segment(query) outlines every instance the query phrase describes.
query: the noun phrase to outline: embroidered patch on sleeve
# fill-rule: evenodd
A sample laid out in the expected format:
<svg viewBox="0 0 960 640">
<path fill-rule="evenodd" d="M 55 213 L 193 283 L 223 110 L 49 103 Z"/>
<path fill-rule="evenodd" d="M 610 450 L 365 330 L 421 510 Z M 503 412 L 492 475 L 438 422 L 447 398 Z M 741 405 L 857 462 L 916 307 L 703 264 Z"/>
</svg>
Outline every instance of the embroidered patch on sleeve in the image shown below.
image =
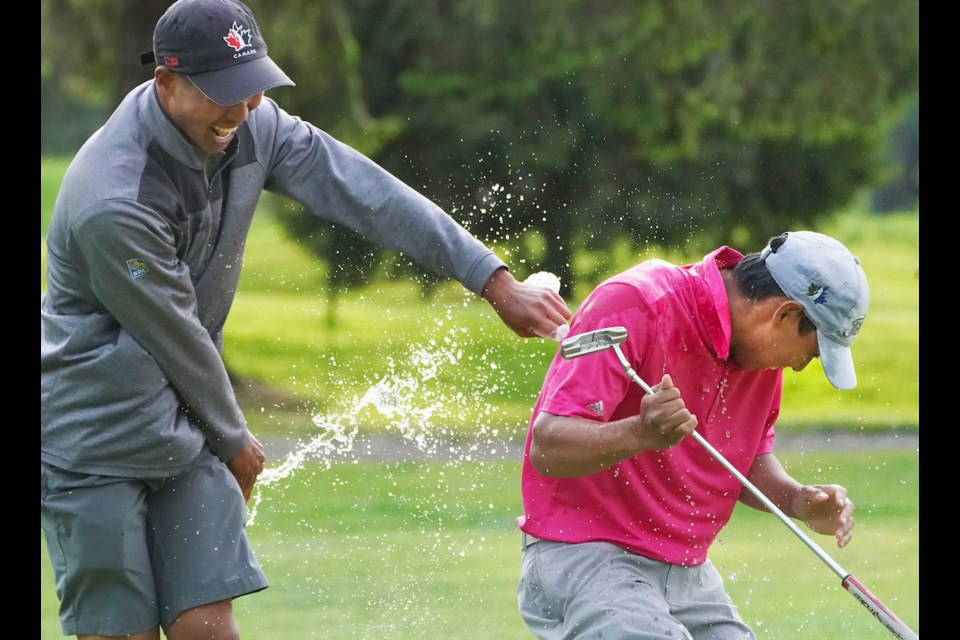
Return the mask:
<svg viewBox="0 0 960 640">
<path fill-rule="evenodd" d="M 126 260 L 126 262 L 129 272 L 132 278 L 136 279 L 147 273 L 149 270 L 146 263 L 142 259 L 135 258 Z"/>
</svg>

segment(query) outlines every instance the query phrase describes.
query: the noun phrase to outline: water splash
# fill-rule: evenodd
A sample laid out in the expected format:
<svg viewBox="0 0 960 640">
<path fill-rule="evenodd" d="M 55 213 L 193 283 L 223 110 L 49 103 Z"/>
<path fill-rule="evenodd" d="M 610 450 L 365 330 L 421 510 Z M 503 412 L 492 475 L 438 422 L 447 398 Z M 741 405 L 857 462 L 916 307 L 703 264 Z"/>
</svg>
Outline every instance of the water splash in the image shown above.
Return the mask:
<svg viewBox="0 0 960 640">
<path fill-rule="evenodd" d="M 278 465 L 266 468 L 258 479 L 254 496 L 248 507 L 247 525 L 253 525 L 266 489 L 288 479 L 308 461 L 316 461 L 329 468 L 334 460 L 348 457 L 354 451 L 361 423 L 367 411 L 371 410 L 388 419 L 387 430 L 396 432 L 403 441 L 413 444 L 419 451 L 429 455 L 438 455 L 448 430 L 435 424 L 438 417 L 442 417 L 444 407 L 464 402 L 463 390 L 455 390 L 452 397 L 448 397 L 448 392 L 434 388 L 429 383 L 437 380 L 446 367 L 456 367 L 463 357 L 463 351 L 454 340 L 447 339 L 441 344 L 432 340 L 409 351 L 401 364 L 393 356 L 386 360 L 386 372 L 362 394 L 347 401 L 342 409 L 333 413 L 315 414 L 311 420 L 319 432 L 309 440 L 299 443 Z M 496 438 L 499 431 L 480 428 L 479 433 L 487 432 Z M 471 393 L 482 395 L 485 390 L 473 389 Z M 477 448 L 475 443 L 468 450 Z"/>
</svg>

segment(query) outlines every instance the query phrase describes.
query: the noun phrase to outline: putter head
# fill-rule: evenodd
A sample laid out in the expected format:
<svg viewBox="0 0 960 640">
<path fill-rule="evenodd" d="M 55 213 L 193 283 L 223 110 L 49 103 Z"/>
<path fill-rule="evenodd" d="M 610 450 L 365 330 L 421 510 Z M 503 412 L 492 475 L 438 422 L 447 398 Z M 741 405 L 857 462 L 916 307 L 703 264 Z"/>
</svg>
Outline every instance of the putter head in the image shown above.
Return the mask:
<svg viewBox="0 0 960 640">
<path fill-rule="evenodd" d="M 624 342 L 627 336 L 627 329 L 622 326 L 615 326 L 576 335 L 563 340 L 561 344 L 561 355 L 566 359 L 575 358 L 611 348 Z"/>
</svg>

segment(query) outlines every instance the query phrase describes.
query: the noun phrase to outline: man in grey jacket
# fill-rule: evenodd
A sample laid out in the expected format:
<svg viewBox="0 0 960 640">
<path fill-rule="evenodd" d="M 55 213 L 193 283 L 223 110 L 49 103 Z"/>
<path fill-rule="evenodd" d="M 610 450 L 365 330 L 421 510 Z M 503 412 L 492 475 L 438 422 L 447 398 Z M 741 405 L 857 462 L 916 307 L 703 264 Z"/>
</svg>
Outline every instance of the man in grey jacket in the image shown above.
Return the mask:
<svg viewBox="0 0 960 640">
<path fill-rule="evenodd" d="M 41 520 L 56 577 L 63 633 L 97 637 L 174 638 L 238 638 L 231 599 L 266 588 L 267 581 L 248 544 L 244 529 L 245 506 L 264 461 L 263 447 L 249 431 L 234 394 L 221 355 L 223 328 L 237 288 L 245 241 L 258 200 L 264 189 L 293 198 L 314 214 L 348 227 L 369 239 L 400 251 L 488 300 L 505 324 L 521 337 L 548 335 L 571 315 L 564 301 L 549 289 L 518 283 L 498 257 L 434 204 L 365 157 L 314 126 L 284 112 L 264 91 L 293 83 L 267 55 L 267 47 L 250 10 L 237 0 L 178 0 L 157 23 L 151 57 L 157 66 L 153 79 L 134 89 L 106 122 L 81 148 L 65 174 L 48 232 L 47 289 L 41 300 Z"/>
</svg>

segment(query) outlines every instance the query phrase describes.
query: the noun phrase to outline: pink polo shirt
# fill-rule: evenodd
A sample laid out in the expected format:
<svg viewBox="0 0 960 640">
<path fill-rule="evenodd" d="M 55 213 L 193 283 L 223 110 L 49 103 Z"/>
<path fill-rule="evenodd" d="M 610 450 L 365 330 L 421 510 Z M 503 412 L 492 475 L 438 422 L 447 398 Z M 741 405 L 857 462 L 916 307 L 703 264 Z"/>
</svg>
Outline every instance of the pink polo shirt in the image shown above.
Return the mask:
<svg viewBox="0 0 960 640">
<path fill-rule="evenodd" d="M 670 374 L 690 411 L 698 418 L 697 431 L 745 476 L 757 455 L 772 452 L 775 420 L 779 412 L 782 380 L 780 370 L 746 371 L 728 362 L 730 331 L 729 305 L 719 270 L 740 262 L 741 253 L 723 246 L 693 265 L 676 266 L 660 260 L 648 260 L 600 284 L 583 303 L 571 323 L 570 336 L 610 326 L 626 326 L 628 334 L 620 349 L 641 378 L 651 386 L 658 384 L 665 372 Z M 543 477 L 529 461 L 530 437 L 528 433 L 522 469 L 523 516 L 517 519 L 522 530 L 538 538 L 566 542 L 607 541 L 654 560 L 683 565 L 699 565 L 706 560 L 709 546 L 730 517 L 743 486 L 693 438 L 687 437 L 670 450 L 643 452 L 596 474 L 577 478 Z M 644 390 L 628 378 L 612 349 L 566 361 L 558 354 L 547 372 L 530 424 L 541 411 L 607 422 L 638 414 Z"/>
</svg>

